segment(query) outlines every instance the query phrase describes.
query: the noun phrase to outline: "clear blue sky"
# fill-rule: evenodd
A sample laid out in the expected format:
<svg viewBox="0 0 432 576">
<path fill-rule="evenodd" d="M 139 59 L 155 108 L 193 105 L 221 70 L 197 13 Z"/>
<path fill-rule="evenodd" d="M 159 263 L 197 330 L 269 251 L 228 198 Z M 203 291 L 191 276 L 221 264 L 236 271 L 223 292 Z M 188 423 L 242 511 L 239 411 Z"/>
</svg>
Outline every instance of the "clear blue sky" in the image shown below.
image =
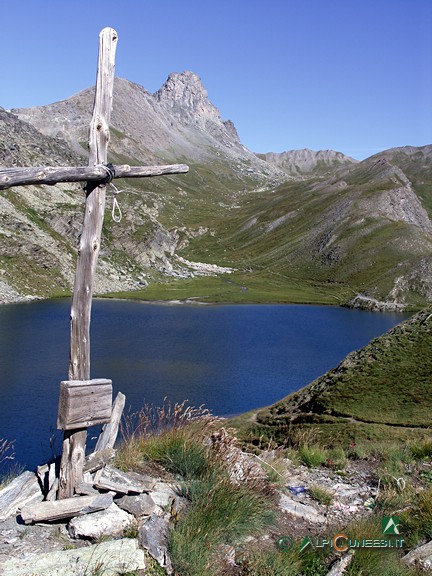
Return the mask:
<svg viewBox="0 0 432 576">
<path fill-rule="evenodd" d="M 237 127 L 242 142 L 253 151 L 264 152 L 304 148 L 338 150 L 360 159 L 391 147 L 409 145 L 419 146 L 432 143 L 432 0 L 64 0 L 0 0 L 1 42 L 1 63 L 0 106 L 7 108 L 40 105 L 64 99 L 95 83 L 98 33 L 105 26 L 112 26 L 119 34 L 116 61 L 116 74 L 142 85 L 151 92 L 157 91 L 171 71 L 192 70 L 200 75 L 212 101 L 220 110 L 223 119 L 231 119 Z"/>
</svg>

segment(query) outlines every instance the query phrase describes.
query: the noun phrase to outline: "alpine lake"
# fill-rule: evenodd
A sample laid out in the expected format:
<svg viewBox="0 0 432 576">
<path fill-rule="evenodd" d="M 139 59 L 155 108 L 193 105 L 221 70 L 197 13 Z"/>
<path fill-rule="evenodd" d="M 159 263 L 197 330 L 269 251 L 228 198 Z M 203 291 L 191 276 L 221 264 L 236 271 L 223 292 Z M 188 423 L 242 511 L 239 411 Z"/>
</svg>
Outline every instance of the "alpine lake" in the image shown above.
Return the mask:
<svg viewBox="0 0 432 576">
<path fill-rule="evenodd" d="M 186 401 L 196 407 L 203 405 L 216 415 L 230 416 L 268 405 L 301 388 L 337 364 L 350 352 L 363 346 L 409 316 L 402 313 L 378 313 L 327 306 L 295 305 L 181 305 L 155 304 L 133 301 L 94 299 L 93 304 L 91 330 L 91 378 L 111 378 L 114 398 L 119 390 L 126 395 L 126 413 L 139 411 L 145 403 L 161 406 L 166 398 L 172 403 Z M 60 299 L 0 306 L 0 438 L 14 442 L 15 463 L 32 470 L 60 453 L 62 433 L 56 429 L 56 423 L 60 381 L 68 379 L 70 299 Z M 100 429 L 96 427 L 89 430 L 89 445 L 93 442 Z"/>
</svg>

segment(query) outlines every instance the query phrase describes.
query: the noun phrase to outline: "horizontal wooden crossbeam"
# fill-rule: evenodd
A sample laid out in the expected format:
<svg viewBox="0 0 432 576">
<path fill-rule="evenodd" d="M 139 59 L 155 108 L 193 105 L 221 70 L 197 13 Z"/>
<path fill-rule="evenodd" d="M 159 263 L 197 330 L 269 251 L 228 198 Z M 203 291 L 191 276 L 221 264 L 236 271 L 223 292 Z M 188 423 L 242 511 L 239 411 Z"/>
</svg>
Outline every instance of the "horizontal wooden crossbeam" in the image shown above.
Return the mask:
<svg viewBox="0 0 432 576">
<path fill-rule="evenodd" d="M 91 181 L 104 183 L 109 177 L 109 173 L 105 167 L 101 165 L 95 166 L 71 167 L 26 167 L 8 168 L 0 169 L 0 191 L 15 186 L 35 185 L 40 184 L 52 185 L 62 182 L 82 182 Z M 113 178 L 138 178 L 172 174 L 183 174 L 189 172 L 189 167 L 184 164 L 173 164 L 175 165 L 142 166 L 116 165 L 111 167 L 112 174 Z"/>
</svg>

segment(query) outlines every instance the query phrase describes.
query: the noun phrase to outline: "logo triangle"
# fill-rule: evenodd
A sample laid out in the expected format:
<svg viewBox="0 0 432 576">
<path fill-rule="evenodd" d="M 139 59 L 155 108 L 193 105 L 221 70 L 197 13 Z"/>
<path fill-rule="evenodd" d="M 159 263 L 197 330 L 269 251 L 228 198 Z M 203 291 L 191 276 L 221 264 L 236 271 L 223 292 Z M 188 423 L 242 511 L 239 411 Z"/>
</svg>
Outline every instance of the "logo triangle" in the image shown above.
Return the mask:
<svg viewBox="0 0 432 576">
<path fill-rule="evenodd" d="M 312 546 L 313 548 L 313 544 L 309 536 L 305 536 L 300 545 L 300 552 L 304 551 L 308 546 Z"/>
<path fill-rule="evenodd" d="M 399 517 L 393 516 L 389 516 L 391 517 L 384 517 L 382 521 L 382 530 L 383 534 L 396 534 L 396 535 L 400 534 L 400 532 L 399 525 L 400 527 Z"/>
</svg>

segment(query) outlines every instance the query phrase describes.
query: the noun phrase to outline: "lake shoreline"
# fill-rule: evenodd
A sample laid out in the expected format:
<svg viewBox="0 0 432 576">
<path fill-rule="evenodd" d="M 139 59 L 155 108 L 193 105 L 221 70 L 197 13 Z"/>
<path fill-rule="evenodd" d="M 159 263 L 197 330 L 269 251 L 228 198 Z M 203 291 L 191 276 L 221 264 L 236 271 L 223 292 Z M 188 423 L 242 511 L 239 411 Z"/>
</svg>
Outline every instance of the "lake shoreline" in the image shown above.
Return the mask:
<svg viewBox="0 0 432 576">
<path fill-rule="evenodd" d="M 160 406 L 166 397 L 173 403 L 187 401 L 192 406 L 204 405 L 216 415 L 230 416 L 273 404 L 290 393 L 301 388 L 339 363 L 350 351 L 359 348 L 404 319 L 404 315 L 389 313 L 378 314 L 325 305 L 272 304 L 268 305 L 210 305 L 191 301 L 179 303 L 174 300 L 161 302 L 128 301 L 123 299 L 94 298 L 91 327 L 92 376 L 112 379 L 114 392 L 124 392 L 130 412 L 138 412 L 144 404 Z M 25 465 L 33 465 L 50 456 L 50 437 L 55 426 L 58 404 L 59 383 L 67 377 L 70 343 L 70 298 L 21 302 L 14 306 L 0 306 L 0 373 L 0 435 L 16 440 L 15 449 L 17 460 Z"/>
</svg>

